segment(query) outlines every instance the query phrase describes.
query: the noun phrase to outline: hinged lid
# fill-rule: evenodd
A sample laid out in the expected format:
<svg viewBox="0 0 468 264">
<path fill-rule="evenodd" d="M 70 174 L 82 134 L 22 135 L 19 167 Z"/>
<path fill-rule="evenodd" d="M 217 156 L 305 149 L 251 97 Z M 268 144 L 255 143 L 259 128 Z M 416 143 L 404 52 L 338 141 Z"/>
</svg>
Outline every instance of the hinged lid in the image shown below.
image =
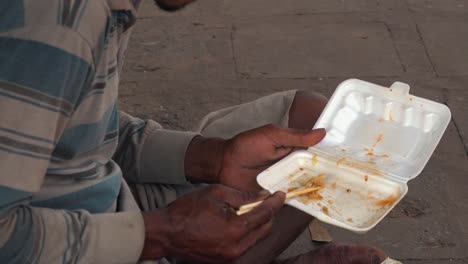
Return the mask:
<svg viewBox="0 0 468 264">
<path fill-rule="evenodd" d="M 433 101 L 409 95 L 409 87 L 406 83 L 396 82 L 389 88 L 355 79 L 350 79 L 340 84 L 333 95 L 316 124 L 313 128 L 326 128 L 327 136 L 317 145 L 308 150 L 337 162 L 345 162 L 358 169 L 374 171 L 405 182 L 419 175 L 428 161 L 440 140 L 451 119 L 451 113 L 447 106 Z"/>
</svg>

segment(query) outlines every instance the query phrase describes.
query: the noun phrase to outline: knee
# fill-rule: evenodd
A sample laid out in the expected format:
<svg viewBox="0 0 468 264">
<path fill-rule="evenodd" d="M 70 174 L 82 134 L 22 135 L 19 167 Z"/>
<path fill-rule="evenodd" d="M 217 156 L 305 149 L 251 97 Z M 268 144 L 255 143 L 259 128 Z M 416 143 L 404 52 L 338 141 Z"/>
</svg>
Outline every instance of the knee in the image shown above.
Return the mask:
<svg viewBox="0 0 468 264">
<path fill-rule="evenodd" d="M 316 92 L 304 90 L 297 91 L 289 112 L 289 127 L 293 128 L 304 129 L 308 129 L 312 128 L 320 116 L 328 101 L 328 98 L 321 94 Z"/>
</svg>

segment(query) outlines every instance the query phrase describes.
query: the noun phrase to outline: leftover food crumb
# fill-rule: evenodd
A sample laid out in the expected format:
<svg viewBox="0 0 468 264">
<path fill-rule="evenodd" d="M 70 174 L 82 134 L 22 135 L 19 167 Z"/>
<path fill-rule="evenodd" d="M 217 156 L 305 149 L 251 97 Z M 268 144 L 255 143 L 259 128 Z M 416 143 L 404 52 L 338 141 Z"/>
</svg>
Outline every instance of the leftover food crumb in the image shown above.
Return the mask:
<svg viewBox="0 0 468 264">
<path fill-rule="evenodd" d="M 377 206 L 384 207 L 388 205 L 390 206 L 394 204 L 398 198 L 396 198 L 398 197 L 392 194 L 388 197 L 384 199 L 377 201 L 376 204 Z"/>
<path fill-rule="evenodd" d="M 348 218 L 347 221 L 349 222 L 353 222 L 353 219 L 352 218 Z"/>
<path fill-rule="evenodd" d="M 347 193 L 351 193 L 351 189 L 348 188 L 346 191 Z"/>
<path fill-rule="evenodd" d="M 312 164 L 315 166 L 318 162 L 317 155 L 314 155 L 312 158 Z"/>
<path fill-rule="evenodd" d="M 333 204 L 333 201 L 331 200 L 326 201 L 330 204 Z"/>
<path fill-rule="evenodd" d="M 341 159 L 337 161 L 337 166 L 338 166 L 346 160 L 346 158 L 341 158 Z"/>
<path fill-rule="evenodd" d="M 325 205 L 324 207 L 323 205 L 322 210 L 326 215 L 330 216 L 330 214 L 328 209 Z"/>
<path fill-rule="evenodd" d="M 364 178 L 367 183 L 369 177 L 367 176 L 369 175 L 365 175 Z"/>
</svg>

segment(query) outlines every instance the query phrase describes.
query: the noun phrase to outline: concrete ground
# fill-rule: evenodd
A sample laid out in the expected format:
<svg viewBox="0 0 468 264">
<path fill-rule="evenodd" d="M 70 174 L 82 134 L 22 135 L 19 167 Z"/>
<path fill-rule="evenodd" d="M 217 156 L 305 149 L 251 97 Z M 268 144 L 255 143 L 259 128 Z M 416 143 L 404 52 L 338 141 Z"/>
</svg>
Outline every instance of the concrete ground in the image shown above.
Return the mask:
<svg viewBox="0 0 468 264">
<path fill-rule="evenodd" d="M 446 104 L 452 109 L 453 119 L 439 146 L 422 174 L 410 182 L 408 195 L 377 227 L 367 234 L 360 235 L 329 227 L 336 241 L 367 243 L 383 248 L 393 257 L 408 263 L 421 264 L 468 263 L 468 33 L 468 0 L 201 0 L 180 12 L 169 14 L 159 11 L 150 0 L 146 0 L 141 8 L 140 17 L 128 50 L 120 93 L 121 108 L 137 116 L 155 119 L 167 127 L 179 130 L 189 129 L 204 115 L 210 111 L 241 103 L 278 91 L 293 89 L 304 89 L 318 91 L 330 96 L 340 81 L 353 77 L 385 85 L 401 80 L 411 85 L 411 93 Z M 305 232 L 284 255 L 291 255 L 306 251 L 314 246 Z"/>
</svg>

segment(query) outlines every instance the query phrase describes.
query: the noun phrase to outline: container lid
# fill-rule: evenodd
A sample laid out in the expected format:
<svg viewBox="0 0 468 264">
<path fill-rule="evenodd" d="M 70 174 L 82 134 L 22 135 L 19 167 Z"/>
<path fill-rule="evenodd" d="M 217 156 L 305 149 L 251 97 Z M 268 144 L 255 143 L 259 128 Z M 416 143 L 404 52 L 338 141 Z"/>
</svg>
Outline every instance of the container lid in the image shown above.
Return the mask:
<svg viewBox="0 0 468 264">
<path fill-rule="evenodd" d="M 309 148 L 309 151 L 316 153 L 338 163 L 343 163 L 361 170 L 366 170 L 391 177 L 405 182 L 419 175 L 425 166 L 439 142 L 451 119 L 451 113 L 447 106 L 439 103 L 408 94 L 410 87 L 406 84 L 399 82 L 394 83 L 390 88 L 355 79 L 350 79 L 340 84 L 326 106 L 314 128 L 323 128 L 327 129 L 327 135 L 319 144 Z"/>
</svg>

